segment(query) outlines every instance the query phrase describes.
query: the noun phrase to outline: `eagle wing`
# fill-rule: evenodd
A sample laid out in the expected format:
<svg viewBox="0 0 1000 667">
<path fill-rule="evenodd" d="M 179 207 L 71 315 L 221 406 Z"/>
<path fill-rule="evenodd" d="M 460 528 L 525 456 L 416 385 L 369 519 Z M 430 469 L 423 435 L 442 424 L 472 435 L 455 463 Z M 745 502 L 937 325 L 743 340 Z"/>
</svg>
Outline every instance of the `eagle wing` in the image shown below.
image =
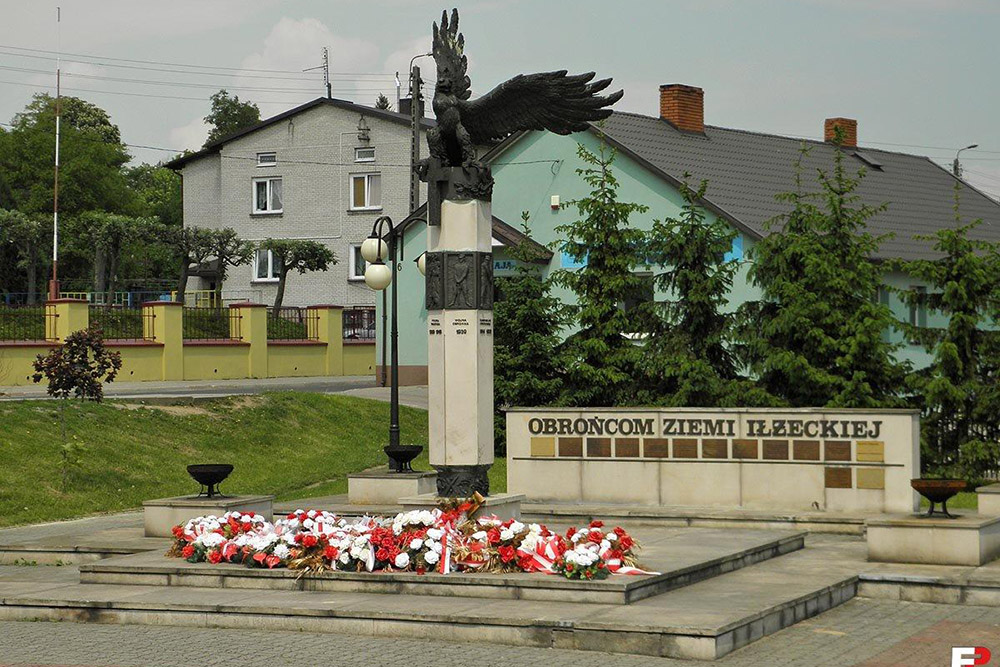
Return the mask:
<svg viewBox="0 0 1000 667">
<path fill-rule="evenodd" d="M 606 118 L 613 112 L 609 107 L 624 95 L 621 90 L 605 96 L 596 94 L 610 86 L 611 78 L 592 82 L 594 72 L 568 76 L 566 70 L 557 71 L 517 76 L 501 84 L 484 96 L 470 101 L 459 101 L 458 106 L 462 124 L 475 144 L 485 144 L 504 139 L 514 132 L 522 130 L 546 130 L 564 135 L 587 129 L 588 123 Z"/>
</svg>

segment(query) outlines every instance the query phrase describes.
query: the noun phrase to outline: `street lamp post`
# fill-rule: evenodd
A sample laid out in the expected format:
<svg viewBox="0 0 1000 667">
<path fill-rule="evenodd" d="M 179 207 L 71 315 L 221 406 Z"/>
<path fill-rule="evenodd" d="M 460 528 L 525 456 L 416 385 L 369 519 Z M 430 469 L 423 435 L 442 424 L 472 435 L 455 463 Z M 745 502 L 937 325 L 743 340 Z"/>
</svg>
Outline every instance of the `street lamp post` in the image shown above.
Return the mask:
<svg viewBox="0 0 1000 667">
<path fill-rule="evenodd" d="M 391 325 L 390 338 L 391 350 L 390 373 L 390 413 L 389 446 L 395 448 L 399 446 L 400 429 L 399 424 L 398 383 L 398 337 L 396 273 L 397 269 L 394 227 L 390 216 L 380 216 L 374 223 L 371 235 L 362 243 L 361 254 L 368 264 L 365 271 L 365 282 L 370 288 L 380 291 L 385 290 L 392 282 L 391 307 Z M 383 239 L 383 230 L 386 225 L 390 236 L 388 246 Z M 391 263 L 391 268 L 386 266 L 384 259 L 387 255 Z"/>
<path fill-rule="evenodd" d="M 958 178 L 962 177 L 961 176 L 961 166 L 959 160 L 960 153 L 963 151 L 977 148 L 979 144 L 972 144 L 958 150 L 956 154 L 955 158 L 953 162 L 953 175 Z"/>
<path fill-rule="evenodd" d="M 422 451 L 422 447 L 414 445 L 400 445 L 398 376 L 399 370 L 398 345 L 398 317 L 397 278 L 398 262 L 402 259 L 394 224 L 389 216 L 380 216 L 375 222 L 370 236 L 362 243 L 361 254 L 367 264 L 364 277 L 367 285 L 374 290 L 383 291 L 391 284 L 390 313 L 391 318 L 390 339 L 391 350 L 390 359 L 390 412 L 389 445 L 385 450 L 390 459 L 390 466 L 396 473 L 411 472 L 410 461 Z M 391 263 L 391 267 L 385 264 L 386 257 Z M 421 274 L 424 273 L 422 265 L 418 263 Z M 383 233 L 387 227 L 388 235 Z M 388 236 L 388 244 L 384 239 Z M 397 257 L 397 247 L 400 251 Z"/>
</svg>

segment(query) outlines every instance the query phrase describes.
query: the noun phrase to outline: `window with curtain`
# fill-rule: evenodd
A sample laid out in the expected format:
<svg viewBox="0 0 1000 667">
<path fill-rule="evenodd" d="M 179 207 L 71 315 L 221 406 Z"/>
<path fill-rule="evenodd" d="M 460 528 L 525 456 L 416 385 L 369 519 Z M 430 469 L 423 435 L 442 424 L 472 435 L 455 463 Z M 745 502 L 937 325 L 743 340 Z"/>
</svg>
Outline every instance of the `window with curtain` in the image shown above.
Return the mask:
<svg viewBox="0 0 1000 667">
<path fill-rule="evenodd" d="M 275 280 L 279 279 L 277 268 L 274 264 L 272 252 L 268 250 L 258 249 L 255 255 L 255 279 L 260 281 Z"/>
<path fill-rule="evenodd" d="M 364 280 L 365 269 L 367 265 L 361 253 L 361 244 L 351 244 L 349 256 L 350 260 L 349 270 L 349 280 L 355 281 Z"/>
<path fill-rule="evenodd" d="M 375 173 L 371 174 L 363 174 L 351 176 L 351 190 L 352 196 L 351 205 L 351 209 L 356 210 L 377 209 L 381 209 L 381 178 L 380 174 Z"/>
<path fill-rule="evenodd" d="M 260 178 L 253 181 L 254 192 L 253 213 L 279 213 L 283 211 L 282 190 L 282 177 L 271 177 L 269 178 Z"/>
</svg>

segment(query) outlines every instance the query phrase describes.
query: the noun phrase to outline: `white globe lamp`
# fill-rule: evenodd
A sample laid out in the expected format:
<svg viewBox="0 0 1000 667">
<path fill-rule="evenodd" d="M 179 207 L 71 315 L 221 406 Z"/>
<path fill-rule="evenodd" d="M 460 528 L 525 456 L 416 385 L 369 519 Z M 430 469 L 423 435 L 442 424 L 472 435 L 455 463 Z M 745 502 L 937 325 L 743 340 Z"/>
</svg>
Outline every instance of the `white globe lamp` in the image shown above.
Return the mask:
<svg viewBox="0 0 1000 667">
<path fill-rule="evenodd" d="M 364 278 L 366 283 L 370 288 L 380 291 L 386 289 L 392 281 L 392 273 L 390 267 L 380 260 L 369 264 L 365 270 Z"/>
<path fill-rule="evenodd" d="M 419 271 L 422 276 L 426 275 L 426 252 L 423 252 L 415 261 L 415 262 Z"/>
<path fill-rule="evenodd" d="M 377 236 L 370 236 L 364 240 L 361 246 L 361 254 L 364 260 L 370 264 L 380 260 L 385 260 L 388 256 L 388 246 L 386 242 Z"/>
</svg>

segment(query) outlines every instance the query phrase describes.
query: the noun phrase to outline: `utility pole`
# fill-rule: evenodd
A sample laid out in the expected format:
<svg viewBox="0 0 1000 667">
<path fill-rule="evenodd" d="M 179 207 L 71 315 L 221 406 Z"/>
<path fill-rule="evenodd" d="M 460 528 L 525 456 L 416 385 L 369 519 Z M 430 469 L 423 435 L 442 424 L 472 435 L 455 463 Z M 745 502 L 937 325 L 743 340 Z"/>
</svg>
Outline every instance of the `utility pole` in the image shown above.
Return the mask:
<svg viewBox="0 0 1000 667">
<path fill-rule="evenodd" d="M 396 98 L 396 109 L 398 113 L 401 109 L 400 105 L 401 101 L 401 83 L 399 77 L 399 73 L 398 70 L 395 74 Z"/>
<path fill-rule="evenodd" d="M 411 161 L 410 184 L 410 212 L 415 211 L 419 206 L 419 189 L 420 183 L 416 167 L 420 160 L 420 123 L 421 115 L 420 111 L 421 87 L 420 70 L 419 66 L 411 65 L 410 79 L 411 125 Z"/>
<path fill-rule="evenodd" d="M 59 181 L 60 151 L 61 95 L 61 42 L 60 37 L 61 7 L 57 7 L 57 87 L 55 125 L 54 185 L 53 196 L 53 243 L 52 266 L 52 277 L 49 284 L 49 300 L 59 299 L 58 262 L 58 239 Z"/>
</svg>

